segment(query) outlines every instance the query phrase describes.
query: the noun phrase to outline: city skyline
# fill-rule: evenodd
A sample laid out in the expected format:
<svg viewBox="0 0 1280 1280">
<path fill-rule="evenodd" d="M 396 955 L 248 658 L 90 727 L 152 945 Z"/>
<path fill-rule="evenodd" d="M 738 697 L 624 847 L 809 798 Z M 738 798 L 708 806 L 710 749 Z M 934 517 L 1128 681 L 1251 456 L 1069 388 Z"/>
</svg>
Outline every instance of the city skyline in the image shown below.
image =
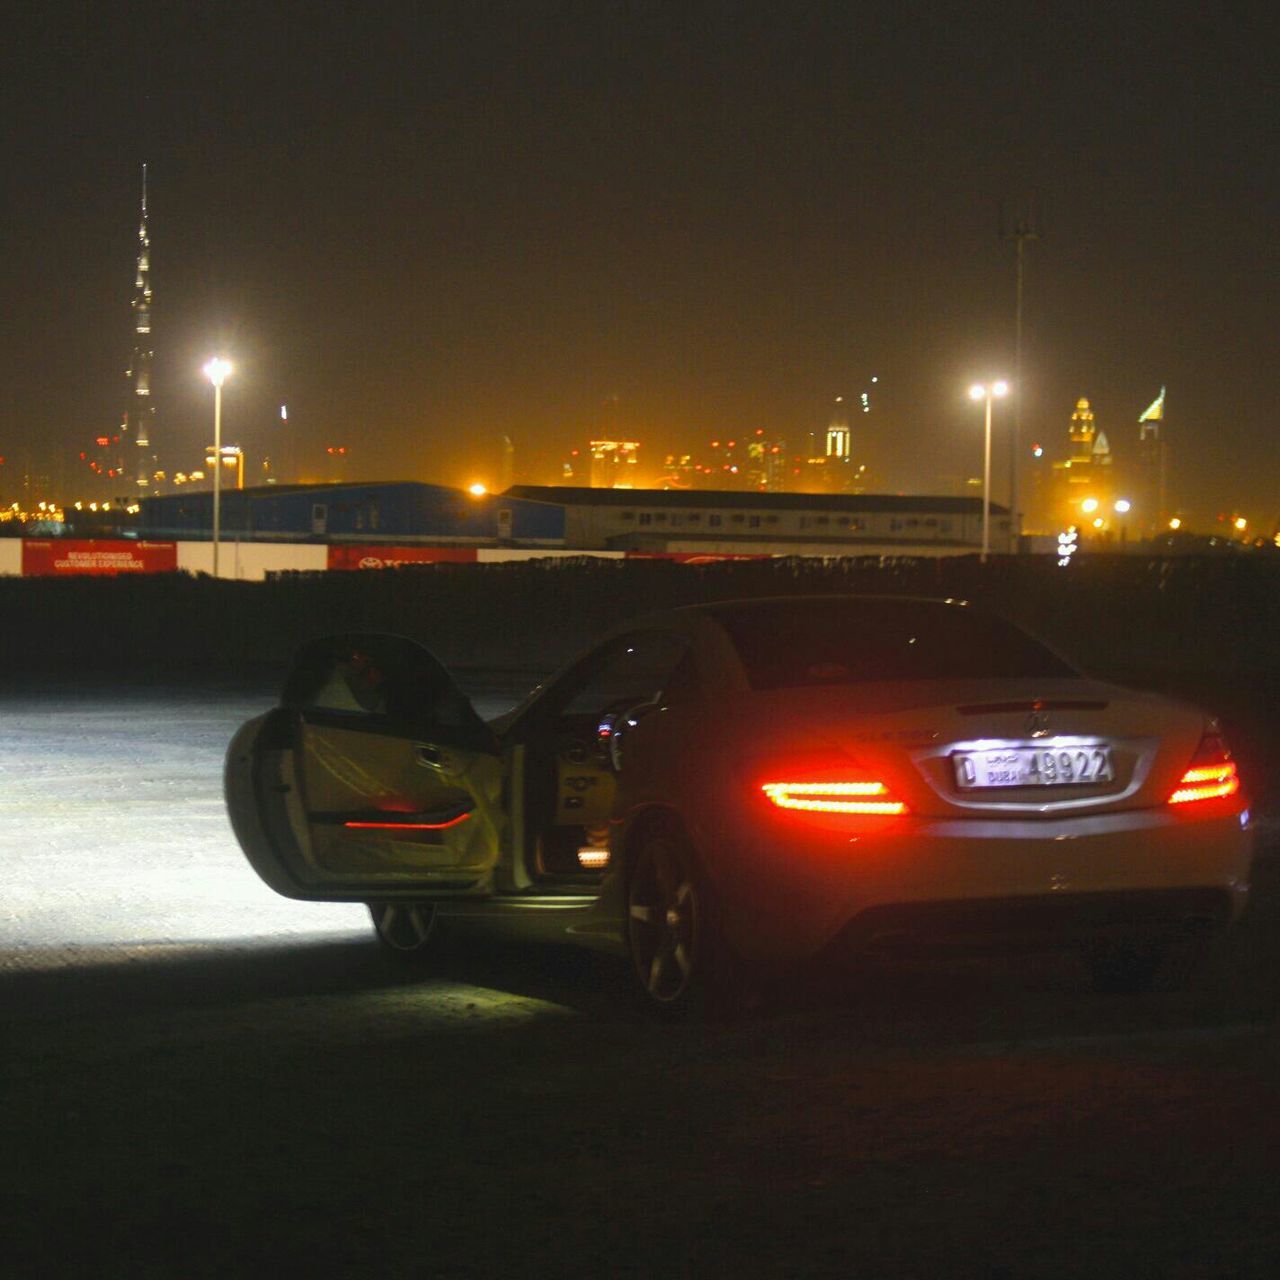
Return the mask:
<svg viewBox="0 0 1280 1280">
<path fill-rule="evenodd" d="M 834 396 L 857 397 L 872 372 L 882 378 L 868 448 L 885 491 L 923 492 L 980 466 L 981 427 L 965 392 L 972 379 L 1013 372 L 1014 254 L 998 237 L 998 213 L 1038 191 L 1045 234 L 1026 249 L 1023 443 L 1058 434 L 1072 403 L 1086 395 L 1120 458 L 1137 458 L 1139 413 L 1167 384 L 1173 494 L 1205 519 L 1226 506 L 1275 519 L 1269 436 L 1276 389 L 1269 322 L 1275 159 L 1267 143 L 1262 15 L 1220 29 L 1179 8 L 1151 31 L 1130 15 L 1077 17 L 999 7 L 937 27 L 890 9 L 815 6 L 801 22 L 694 5 L 685 15 L 553 4 L 431 12 L 389 5 L 345 25 L 268 5 L 247 43 L 194 10 L 160 18 L 145 74 L 113 77 L 129 33 L 69 7 L 15 35 L 22 59 L 10 80 L 26 184 L 5 208 L 19 235 L 3 272 L 9 313 L 26 317 L 3 350 L 2 485 L 20 452 L 50 461 L 119 423 L 128 398 L 130 272 L 140 164 L 147 162 L 156 287 L 154 381 L 161 455 L 202 452 L 212 406 L 199 366 L 217 352 L 237 365 L 226 389 L 226 438 L 267 453 L 286 431 L 300 450 L 351 447 L 350 477 L 469 482 L 509 435 L 520 471 L 548 474 L 568 449 L 591 438 L 611 396 L 620 427 L 658 456 L 734 430 L 821 431 Z M 1008 494 L 1005 413 L 998 415 L 993 500 Z"/>
</svg>

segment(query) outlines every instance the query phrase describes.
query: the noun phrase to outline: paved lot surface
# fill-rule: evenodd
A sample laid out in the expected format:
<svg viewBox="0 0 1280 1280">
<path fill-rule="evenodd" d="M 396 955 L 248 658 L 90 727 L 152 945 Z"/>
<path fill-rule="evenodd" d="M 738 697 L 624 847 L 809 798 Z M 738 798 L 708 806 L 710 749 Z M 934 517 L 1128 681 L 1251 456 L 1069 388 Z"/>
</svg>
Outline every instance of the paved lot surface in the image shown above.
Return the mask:
<svg viewBox="0 0 1280 1280">
<path fill-rule="evenodd" d="M 1072 961 L 884 966 L 849 975 L 815 971 L 775 1002 L 730 1024 L 670 1028 L 638 1019 L 621 998 L 619 966 L 574 951 L 454 943 L 425 975 L 393 967 L 370 943 L 362 909 L 289 903 L 261 887 L 240 856 L 220 808 L 220 758 L 234 726 L 271 701 L 266 692 L 190 691 L 62 694 L 36 690 L 4 695 L 0 825 L 0 1008 L 3 1012 L 0 1217 L 6 1267 L 15 1275 L 755 1276 L 1270 1276 L 1280 1270 L 1280 1060 L 1274 1036 L 1280 877 L 1269 843 L 1257 869 L 1258 892 L 1243 931 L 1190 992 L 1133 998 L 1091 996 Z M 479 693 L 490 712 L 522 690 L 489 682 Z"/>
</svg>

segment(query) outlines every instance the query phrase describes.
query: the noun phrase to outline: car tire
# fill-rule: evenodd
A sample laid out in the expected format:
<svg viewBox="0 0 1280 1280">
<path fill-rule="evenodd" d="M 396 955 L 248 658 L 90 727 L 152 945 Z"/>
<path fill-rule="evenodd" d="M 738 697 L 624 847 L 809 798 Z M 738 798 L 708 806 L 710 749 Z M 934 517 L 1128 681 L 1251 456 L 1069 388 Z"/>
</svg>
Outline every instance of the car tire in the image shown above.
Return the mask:
<svg viewBox="0 0 1280 1280">
<path fill-rule="evenodd" d="M 418 962 L 436 950 L 439 938 L 438 913 L 434 903 L 395 901 L 367 902 L 377 941 L 384 952 L 402 962 Z"/>
<path fill-rule="evenodd" d="M 627 881 L 627 910 L 626 931 L 635 991 L 642 1008 L 667 1017 L 709 1016 L 731 1012 L 737 990 L 730 956 L 721 936 L 717 904 L 685 836 L 663 827 L 642 835 L 631 861 Z"/>
</svg>

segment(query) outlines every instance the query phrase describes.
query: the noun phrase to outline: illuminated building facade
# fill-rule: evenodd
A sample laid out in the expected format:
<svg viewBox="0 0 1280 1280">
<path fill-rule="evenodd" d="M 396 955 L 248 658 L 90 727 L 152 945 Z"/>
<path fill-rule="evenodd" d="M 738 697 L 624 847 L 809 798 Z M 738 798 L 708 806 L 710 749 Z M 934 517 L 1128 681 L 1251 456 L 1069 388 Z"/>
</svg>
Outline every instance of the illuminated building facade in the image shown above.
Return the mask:
<svg viewBox="0 0 1280 1280">
<path fill-rule="evenodd" d="M 639 459 L 639 442 L 624 440 L 593 440 L 589 442 L 590 460 L 590 488 L 633 488 Z"/>
<path fill-rule="evenodd" d="M 847 419 L 843 414 L 836 413 L 827 427 L 825 456 L 830 463 L 847 462 L 851 457 L 851 434 Z M 838 398 L 837 404 L 842 403 L 842 398 Z"/>
<path fill-rule="evenodd" d="M 124 467 L 123 444 L 127 431 L 127 414 L 119 428 L 109 433 L 97 436 L 87 447 L 79 452 L 78 458 L 83 470 L 79 474 L 75 493 L 84 493 L 97 500 L 107 500 L 124 492 L 126 477 Z"/>
<path fill-rule="evenodd" d="M 135 490 L 141 494 L 149 493 L 158 477 L 152 442 L 155 412 L 152 398 L 151 377 L 153 354 L 151 347 L 152 317 L 152 292 L 150 280 L 150 248 L 147 203 L 147 168 L 144 163 L 142 174 L 141 216 L 133 304 L 134 341 L 131 365 L 127 375 L 132 381 L 132 395 L 122 430 L 123 446 L 120 468 L 126 476 L 132 476 Z"/>
<path fill-rule="evenodd" d="M 809 433 L 809 446 L 807 455 L 793 460 L 791 471 L 792 487 L 803 492 L 860 493 L 865 491 L 867 466 L 854 460 L 854 444 L 843 397 L 837 397 L 824 435 L 814 432 Z M 869 412 L 869 399 L 864 395 L 864 412 Z"/>
<path fill-rule="evenodd" d="M 788 467 L 785 441 L 768 437 L 762 428 L 758 428 L 748 440 L 746 473 L 747 487 L 760 492 L 780 492 L 786 489 Z"/>
<path fill-rule="evenodd" d="M 703 470 L 704 481 L 700 487 L 709 489 L 738 490 L 747 485 L 746 472 L 747 452 L 745 439 L 739 440 L 736 433 L 733 437 L 713 440 L 709 447 L 709 463 Z"/>
<path fill-rule="evenodd" d="M 1137 497 L 1139 505 L 1141 527 L 1150 535 L 1164 528 L 1169 514 L 1167 486 L 1168 462 L 1164 426 L 1165 388 L 1161 387 L 1160 394 L 1139 418 L 1139 440 Z"/>
<path fill-rule="evenodd" d="M 1053 463 L 1055 483 L 1054 504 L 1058 521 L 1081 525 L 1093 522 L 1084 520 L 1092 511 L 1108 506 L 1112 487 L 1111 473 L 1112 455 L 1106 435 L 1097 426 L 1089 400 L 1081 396 L 1071 416 L 1069 430 L 1070 452 L 1068 459 Z M 1093 503 L 1090 513 L 1082 510 L 1085 505 Z"/>
<path fill-rule="evenodd" d="M 668 454 L 665 459 L 659 487 L 663 489 L 689 489 L 694 487 L 697 479 L 703 468 L 694 462 L 692 454 Z"/>
</svg>

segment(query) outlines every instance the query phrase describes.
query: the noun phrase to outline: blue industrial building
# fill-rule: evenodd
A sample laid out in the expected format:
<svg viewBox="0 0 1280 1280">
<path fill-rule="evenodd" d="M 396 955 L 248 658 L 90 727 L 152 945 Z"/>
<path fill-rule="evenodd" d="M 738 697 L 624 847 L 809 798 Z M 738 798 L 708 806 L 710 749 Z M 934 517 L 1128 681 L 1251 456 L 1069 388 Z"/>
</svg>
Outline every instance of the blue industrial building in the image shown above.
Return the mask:
<svg viewBox="0 0 1280 1280">
<path fill-rule="evenodd" d="M 225 540 L 339 542 L 343 541 L 412 542 L 542 546 L 563 546 L 565 533 L 565 510 L 557 503 L 496 495 L 474 496 L 459 489 L 414 482 L 389 482 L 356 484 L 276 485 L 222 492 L 220 508 L 221 537 Z M 139 536 L 151 539 L 198 540 L 212 537 L 212 492 L 204 490 L 144 498 L 141 502 Z"/>
</svg>

